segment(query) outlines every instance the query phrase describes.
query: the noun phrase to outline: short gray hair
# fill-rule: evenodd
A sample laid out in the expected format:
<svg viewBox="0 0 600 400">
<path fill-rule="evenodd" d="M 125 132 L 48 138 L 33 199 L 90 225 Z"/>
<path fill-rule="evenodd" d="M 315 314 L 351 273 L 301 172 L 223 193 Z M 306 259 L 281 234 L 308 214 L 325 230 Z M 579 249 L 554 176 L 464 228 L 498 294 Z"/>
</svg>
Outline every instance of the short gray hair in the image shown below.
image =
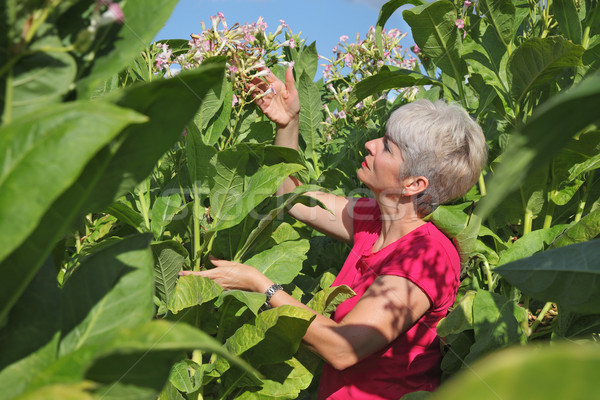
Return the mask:
<svg viewBox="0 0 600 400">
<path fill-rule="evenodd" d="M 430 213 L 439 205 L 462 196 L 476 183 L 487 161 L 487 144 L 481 128 L 460 105 L 446 104 L 442 99 L 433 103 L 428 100 L 419 100 L 400 107 L 391 114 L 387 122 L 386 131 L 387 137 L 400 147 L 403 159 L 403 165 L 400 172 L 400 178 L 423 176 L 429 180 L 429 186 L 425 191 L 417 195 L 416 202 L 417 213 L 422 217 Z"/>
</svg>

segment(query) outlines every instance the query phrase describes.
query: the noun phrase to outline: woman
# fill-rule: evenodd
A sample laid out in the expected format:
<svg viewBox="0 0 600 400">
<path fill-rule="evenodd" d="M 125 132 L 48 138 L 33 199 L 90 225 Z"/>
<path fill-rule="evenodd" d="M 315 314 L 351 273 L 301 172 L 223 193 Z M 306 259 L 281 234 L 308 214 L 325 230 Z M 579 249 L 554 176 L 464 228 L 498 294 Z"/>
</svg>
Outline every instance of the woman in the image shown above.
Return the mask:
<svg viewBox="0 0 600 400">
<path fill-rule="evenodd" d="M 481 128 L 459 107 L 439 102 L 418 101 L 402 107 L 391 114 L 385 136 L 365 143 L 368 154 L 357 173 L 358 177 L 373 193 L 374 199 L 346 198 L 322 192 L 309 193 L 330 210 L 297 204 L 288 211 L 293 217 L 328 235 L 352 244 L 353 248 L 333 285 L 347 284 L 358 294 L 340 304 L 331 319 L 317 314 L 303 338 L 306 345 L 326 361 L 321 378 L 319 392 L 319 399 L 398 399 L 406 393 L 421 390 L 433 391 L 439 385 L 440 367 L 439 339 L 436 334 L 436 325 L 454 302 L 459 281 L 459 257 L 454 245 L 432 224 L 421 220 L 438 204 L 463 195 L 476 181 L 486 161 L 487 149 Z M 270 85 L 255 83 L 256 103 L 277 126 L 275 145 L 298 149 L 299 99 L 294 82 L 292 68 L 287 68 L 284 84 L 272 74 L 265 77 Z M 212 279 L 226 289 L 237 289 L 266 293 L 271 306 L 291 305 L 307 308 L 253 267 L 224 260 L 211 259 L 216 268 L 192 273 Z M 290 192 L 300 183 L 290 176 L 277 191 L 279 195 Z"/>
</svg>

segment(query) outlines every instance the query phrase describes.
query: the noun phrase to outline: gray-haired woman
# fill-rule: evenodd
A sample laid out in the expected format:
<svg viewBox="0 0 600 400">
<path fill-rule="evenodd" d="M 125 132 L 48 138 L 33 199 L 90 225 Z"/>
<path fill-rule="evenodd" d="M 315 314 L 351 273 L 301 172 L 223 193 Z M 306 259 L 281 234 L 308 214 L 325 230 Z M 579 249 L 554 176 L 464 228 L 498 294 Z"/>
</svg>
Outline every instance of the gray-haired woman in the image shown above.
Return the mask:
<svg viewBox="0 0 600 400">
<path fill-rule="evenodd" d="M 319 385 L 319 399 L 398 399 L 406 393 L 421 390 L 433 391 L 439 385 L 441 356 L 435 326 L 454 302 L 459 282 L 460 263 L 457 251 L 449 239 L 432 224 L 422 219 L 438 205 L 463 195 L 474 185 L 486 163 L 487 146 L 481 129 L 460 106 L 422 100 L 401 107 L 390 115 L 385 136 L 366 142 L 367 155 L 356 175 L 373 193 L 373 199 L 348 198 L 321 192 L 308 193 L 324 204 L 329 210 L 297 204 L 288 211 L 293 217 L 332 237 L 353 244 L 351 252 L 333 284 L 350 286 L 357 294 L 339 305 L 331 318 L 316 314 L 303 339 L 305 344 L 326 361 Z M 256 82 L 255 95 L 264 94 L 271 85 L 275 90 L 257 99 L 256 103 L 277 126 L 275 145 L 298 149 L 298 126 L 300 106 L 291 68 L 287 68 L 285 84 L 271 74 L 267 76 L 268 84 Z M 216 268 L 193 273 L 212 279 L 226 289 L 237 289 L 266 293 L 271 306 L 292 305 L 307 308 L 253 267 L 224 260 L 210 259 Z M 288 193 L 301 183 L 289 176 L 276 193 Z"/>
</svg>

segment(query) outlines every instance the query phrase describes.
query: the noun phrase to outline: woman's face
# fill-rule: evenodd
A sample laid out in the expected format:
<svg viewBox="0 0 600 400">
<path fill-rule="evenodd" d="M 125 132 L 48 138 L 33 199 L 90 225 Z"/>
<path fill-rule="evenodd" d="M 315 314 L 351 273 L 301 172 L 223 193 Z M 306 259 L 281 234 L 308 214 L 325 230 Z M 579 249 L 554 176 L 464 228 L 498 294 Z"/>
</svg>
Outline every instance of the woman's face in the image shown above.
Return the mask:
<svg viewBox="0 0 600 400">
<path fill-rule="evenodd" d="M 400 194 L 403 188 L 403 182 L 399 176 L 400 169 L 403 161 L 400 148 L 386 136 L 369 141 L 365 144 L 368 154 L 357 173 L 358 178 L 375 193 L 394 194 Z"/>
</svg>

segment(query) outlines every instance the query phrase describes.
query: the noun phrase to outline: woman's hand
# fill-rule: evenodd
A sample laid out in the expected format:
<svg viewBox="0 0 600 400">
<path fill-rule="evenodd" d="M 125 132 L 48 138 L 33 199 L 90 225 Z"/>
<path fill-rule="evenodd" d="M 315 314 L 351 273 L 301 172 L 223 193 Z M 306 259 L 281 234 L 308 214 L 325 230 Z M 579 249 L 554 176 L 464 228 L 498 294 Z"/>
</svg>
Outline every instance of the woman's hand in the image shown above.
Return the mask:
<svg viewBox="0 0 600 400">
<path fill-rule="evenodd" d="M 200 271 L 181 271 L 180 275 L 184 276 L 189 275 L 194 275 L 206 277 L 212 280 L 221 286 L 226 290 L 242 290 L 263 293 L 274 283 L 254 267 L 240 263 L 217 259 L 209 255 L 210 262 L 216 267 L 212 269 Z"/>
<path fill-rule="evenodd" d="M 285 128 L 292 122 L 297 121 L 300 109 L 300 103 L 298 93 L 296 89 L 293 74 L 293 67 L 288 67 L 285 73 L 285 83 L 280 80 L 271 71 L 265 76 L 266 82 L 259 78 L 255 78 L 252 83 L 254 88 L 253 94 L 257 105 L 264 113 L 271 120 L 277 124 L 278 128 Z"/>
</svg>

